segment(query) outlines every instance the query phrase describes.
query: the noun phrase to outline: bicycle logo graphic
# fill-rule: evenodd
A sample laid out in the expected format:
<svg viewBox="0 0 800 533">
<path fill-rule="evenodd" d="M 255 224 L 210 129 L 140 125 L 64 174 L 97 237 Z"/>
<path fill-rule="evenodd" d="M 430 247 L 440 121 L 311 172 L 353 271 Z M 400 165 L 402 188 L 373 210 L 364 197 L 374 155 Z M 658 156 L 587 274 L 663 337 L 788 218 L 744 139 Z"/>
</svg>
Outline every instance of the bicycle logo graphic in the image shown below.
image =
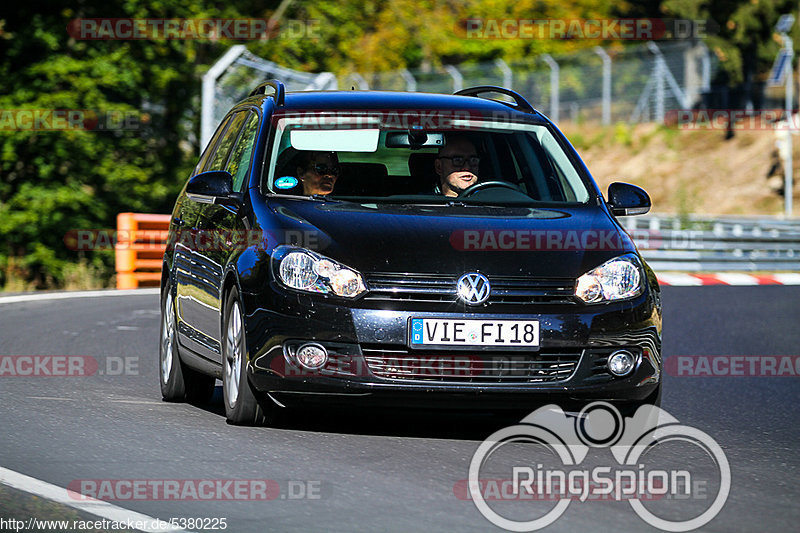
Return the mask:
<svg viewBox="0 0 800 533">
<path fill-rule="evenodd" d="M 624 418 L 614 406 L 606 402 L 595 402 L 585 406 L 577 416 L 567 416 L 561 408 L 555 405 L 549 405 L 536 410 L 516 424 L 497 431 L 480 444 L 471 461 L 468 480 L 470 497 L 481 514 L 494 524 L 509 531 L 522 532 L 536 531 L 554 523 L 567 509 L 573 498 L 559 498 L 555 506 L 542 516 L 527 521 L 513 520 L 502 516 L 488 505 L 481 488 L 481 469 L 492 454 L 504 445 L 523 442 L 544 445 L 560 460 L 565 470 L 579 467 L 591 448 L 609 448 L 613 457 L 621 467 L 637 467 L 644 453 L 664 443 L 678 441 L 699 447 L 714 463 L 720 475 L 719 488 L 710 506 L 698 515 L 686 520 L 667 520 L 655 515 L 642 504 L 642 498 L 634 494 L 627 500 L 637 515 L 652 526 L 671 532 L 691 531 L 708 523 L 720 512 L 730 493 L 731 475 L 729 463 L 721 447 L 706 433 L 696 428 L 680 424 L 678 420 L 662 409 L 649 405 L 641 406 L 631 418 Z M 527 487 L 532 488 L 533 469 L 514 467 L 515 488 L 519 489 L 518 471 L 529 476 Z"/>
</svg>

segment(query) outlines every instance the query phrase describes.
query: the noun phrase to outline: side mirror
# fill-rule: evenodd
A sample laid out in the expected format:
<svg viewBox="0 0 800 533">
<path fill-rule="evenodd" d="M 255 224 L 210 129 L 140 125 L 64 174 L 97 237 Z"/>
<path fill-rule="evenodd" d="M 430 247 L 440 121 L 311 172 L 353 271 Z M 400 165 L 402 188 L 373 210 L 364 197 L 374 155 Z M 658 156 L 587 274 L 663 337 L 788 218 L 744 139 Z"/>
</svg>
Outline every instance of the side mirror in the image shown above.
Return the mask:
<svg viewBox="0 0 800 533">
<path fill-rule="evenodd" d="M 611 210 L 612 214 L 619 216 L 636 215 L 646 214 L 650 209 L 651 203 L 649 195 L 640 187 L 626 183 L 616 182 L 609 185 L 608 192 L 608 201 L 607 203 Z"/>
<path fill-rule="evenodd" d="M 238 206 L 241 202 L 241 194 L 233 191 L 233 179 L 230 173 L 226 171 L 209 171 L 198 174 L 190 179 L 186 189 L 187 196 L 192 200 L 202 203 L 223 205 Z"/>
</svg>

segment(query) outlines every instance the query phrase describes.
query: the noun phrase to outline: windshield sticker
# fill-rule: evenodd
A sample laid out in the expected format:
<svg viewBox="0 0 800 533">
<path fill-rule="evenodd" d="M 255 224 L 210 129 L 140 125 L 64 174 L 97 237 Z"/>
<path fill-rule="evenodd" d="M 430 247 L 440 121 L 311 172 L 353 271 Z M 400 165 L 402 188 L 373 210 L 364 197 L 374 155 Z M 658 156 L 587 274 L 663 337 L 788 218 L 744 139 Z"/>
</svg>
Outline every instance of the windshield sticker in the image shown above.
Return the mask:
<svg viewBox="0 0 800 533">
<path fill-rule="evenodd" d="M 284 177 L 277 178 L 274 184 L 275 187 L 279 189 L 289 189 L 294 187 L 298 185 L 298 181 L 297 178 L 290 176 L 282 176 Z"/>
</svg>

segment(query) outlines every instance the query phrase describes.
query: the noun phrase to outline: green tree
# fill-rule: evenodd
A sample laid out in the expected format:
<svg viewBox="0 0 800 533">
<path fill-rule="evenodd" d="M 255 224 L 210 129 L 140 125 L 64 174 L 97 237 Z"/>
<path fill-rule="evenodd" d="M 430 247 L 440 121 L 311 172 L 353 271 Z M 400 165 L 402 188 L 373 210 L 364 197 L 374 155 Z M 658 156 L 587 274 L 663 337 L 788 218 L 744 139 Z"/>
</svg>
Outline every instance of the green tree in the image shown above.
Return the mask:
<svg viewBox="0 0 800 533">
<path fill-rule="evenodd" d="M 664 15 L 685 19 L 710 21 L 716 32 L 709 35 L 705 40 L 720 61 L 723 75 L 730 86 L 749 81 L 763 81 L 766 77 L 778 51 L 782 44 L 774 32 L 774 27 L 780 15 L 790 13 L 800 17 L 797 0 L 731 0 L 723 2 L 711 0 L 664 0 L 659 8 Z M 799 25 L 795 24 L 792 31 L 796 50 L 800 34 Z"/>
<path fill-rule="evenodd" d="M 328 70 L 335 73 L 388 71 L 404 68 L 498 58 L 517 59 L 541 53 L 563 53 L 600 44 L 587 40 L 504 39 L 468 39 L 463 30 L 463 22 L 467 19 L 501 20 L 510 19 L 598 19 L 622 13 L 629 7 L 627 3 L 608 0 L 522 0 L 515 2 L 492 0 L 393 0 L 389 1 L 357 0 L 344 1 L 294 0 L 286 9 L 286 17 L 318 21 L 317 38 L 297 40 L 277 39 L 251 46 L 252 52 L 287 66 L 314 71 Z"/>
<path fill-rule="evenodd" d="M 126 131 L 48 131 L 4 130 L 0 132 L 0 286 L 16 276 L 38 288 L 62 286 L 66 267 L 79 260 L 82 254 L 69 250 L 63 239 L 69 230 L 92 228 L 114 228 L 116 213 L 126 211 L 169 213 L 176 194 L 196 161 L 200 74 L 232 43 L 194 40 L 77 40 L 66 33 L 70 19 L 102 17 L 177 18 L 240 17 L 240 11 L 229 7 L 207 10 L 196 1 L 124 0 L 105 1 L 91 0 L 76 3 L 76 7 L 53 10 L 49 2 L 22 2 L 5 18 L 0 39 L 0 109 L 87 110 L 100 114 L 112 111 L 135 115 L 137 129 Z M 85 254 L 85 259 L 108 277 L 112 273 L 113 252 Z M 237 7 L 252 17 L 264 17 L 263 8 L 252 12 L 254 2 L 238 2 Z"/>
</svg>

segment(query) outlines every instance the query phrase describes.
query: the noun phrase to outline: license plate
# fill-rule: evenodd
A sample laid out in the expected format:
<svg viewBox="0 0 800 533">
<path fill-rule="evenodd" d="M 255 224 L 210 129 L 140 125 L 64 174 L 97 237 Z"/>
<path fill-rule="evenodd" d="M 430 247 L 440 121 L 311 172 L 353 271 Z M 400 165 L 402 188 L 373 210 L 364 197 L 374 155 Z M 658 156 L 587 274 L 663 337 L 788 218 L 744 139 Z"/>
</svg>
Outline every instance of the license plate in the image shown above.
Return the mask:
<svg viewBox="0 0 800 533">
<path fill-rule="evenodd" d="M 495 346 L 520 347 L 539 347 L 539 322 L 535 320 L 487 320 L 465 319 L 412 318 L 410 322 L 410 337 L 412 346 L 431 345 Z"/>
</svg>

